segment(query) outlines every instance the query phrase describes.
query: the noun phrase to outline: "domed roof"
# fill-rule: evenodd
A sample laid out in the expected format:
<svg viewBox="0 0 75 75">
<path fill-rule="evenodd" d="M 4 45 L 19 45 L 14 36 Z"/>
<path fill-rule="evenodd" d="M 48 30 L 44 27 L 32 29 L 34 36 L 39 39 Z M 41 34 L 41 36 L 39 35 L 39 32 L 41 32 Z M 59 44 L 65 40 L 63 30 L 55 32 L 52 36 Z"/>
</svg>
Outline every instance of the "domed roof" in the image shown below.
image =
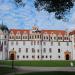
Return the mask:
<svg viewBox="0 0 75 75">
<path fill-rule="evenodd" d="M 3 32 L 5 30 L 9 31 L 8 27 L 5 25 L 1 25 L 0 23 L 0 28 Z"/>
</svg>

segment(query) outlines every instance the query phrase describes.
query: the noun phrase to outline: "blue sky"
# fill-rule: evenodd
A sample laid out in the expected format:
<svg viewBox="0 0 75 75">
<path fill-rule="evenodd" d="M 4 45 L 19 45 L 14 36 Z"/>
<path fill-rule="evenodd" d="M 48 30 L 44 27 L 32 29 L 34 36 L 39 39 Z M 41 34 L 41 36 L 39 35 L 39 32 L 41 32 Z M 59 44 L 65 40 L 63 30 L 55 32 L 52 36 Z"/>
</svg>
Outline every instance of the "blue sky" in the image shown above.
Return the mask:
<svg viewBox="0 0 75 75">
<path fill-rule="evenodd" d="M 14 4 L 14 0 L 0 0 L 0 23 L 1 25 L 3 19 L 3 23 L 8 26 L 8 28 L 12 29 L 10 28 L 24 29 L 31 29 L 33 25 L 35 25 L 39 27 L 41 29 L 55 29 L 53 30 L 57 29 L 61 30 L 59 29 L 75 29 L 75 6 L 71 9 L 70 13 L 66 15 L 67 19 L 69 19 L 69 21 L 63 22 L 65 21 L 55 19 L 54 14 L 55 13 L 50 13 L 50 14 L 47 12 L 43 10 L 39 12 L 35 9 L 33 2 L 35 0 L 22 0 L 26 3 L 25 7 L 18 7 Z"/>
</svg>

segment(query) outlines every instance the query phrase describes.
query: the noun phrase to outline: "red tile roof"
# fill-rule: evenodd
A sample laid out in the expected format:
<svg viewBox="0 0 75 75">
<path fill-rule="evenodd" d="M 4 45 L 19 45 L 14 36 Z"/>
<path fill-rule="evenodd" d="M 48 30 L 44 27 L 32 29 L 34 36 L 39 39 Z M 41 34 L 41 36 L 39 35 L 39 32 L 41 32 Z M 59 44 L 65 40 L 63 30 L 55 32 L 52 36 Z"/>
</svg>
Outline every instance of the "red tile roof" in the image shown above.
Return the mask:
<svg viewBox="0 0 75 75">
<path fill-rule="evenodd" d="M 10 29 L 10 33 L 12 31 L 15 35 L 18 31 L 22 34 L 25 32 L 28 34 L 30 30 L 26 30 L 16 29 Z"/>
<path fill-rule="evenodd" d="M 43 33 L 47 32 L 49 34 L 53 33 L 57 35 L 62 34 L 60 35 L 65 35 L 66 32 L 63 30 L 42 30 L 42 34 Z"/>
<path fill-rule="evenodd" d="M 75 34 L 75 30 L 74 30 L 69 33 L 71 35 Z"/>
<path fill-rule="evenodd" d="M 66 32 L 63 30 L 41 30 L 41 32 L 42 34 L 46 32 L 47 34 L 51 34 L 52 32 L 57 35 L 59 34 L 64 35 L 65 35 Z M 18 31 L 22 34 L 25 32 L 28 34 L 30 31 L 31 30 L 27 30 L 23 29 L 25 30 L 17 29 L 10 29 L 10 33 L 12 30 L 15 35 Z"/>
</svg>

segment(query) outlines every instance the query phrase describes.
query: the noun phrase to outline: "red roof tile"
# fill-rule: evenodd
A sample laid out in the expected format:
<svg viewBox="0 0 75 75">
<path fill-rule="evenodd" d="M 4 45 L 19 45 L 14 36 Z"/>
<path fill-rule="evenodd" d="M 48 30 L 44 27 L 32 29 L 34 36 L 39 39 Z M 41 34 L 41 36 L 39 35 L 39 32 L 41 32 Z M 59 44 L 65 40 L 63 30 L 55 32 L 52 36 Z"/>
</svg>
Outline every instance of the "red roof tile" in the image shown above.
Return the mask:
<svg viewBox="0 0 75 75">
<path fill-rule="evenodd" d="M 59 34 L 64 35 L 65 35 L 66 32 L 63 30 L 41 30 L 41 32 L 42 34 L 46 32 L 47 34 L 51 34 L 52 32 L 57 35 Z M 31 30 L 27 30 L 23 29 L 25 30 L 17 29 L 10 29 L 10 33 L 12 30 L 15 35 L 18 31 L 22 34 L 25 32 L 28 34 L 30 31 Z"/>
</svg>

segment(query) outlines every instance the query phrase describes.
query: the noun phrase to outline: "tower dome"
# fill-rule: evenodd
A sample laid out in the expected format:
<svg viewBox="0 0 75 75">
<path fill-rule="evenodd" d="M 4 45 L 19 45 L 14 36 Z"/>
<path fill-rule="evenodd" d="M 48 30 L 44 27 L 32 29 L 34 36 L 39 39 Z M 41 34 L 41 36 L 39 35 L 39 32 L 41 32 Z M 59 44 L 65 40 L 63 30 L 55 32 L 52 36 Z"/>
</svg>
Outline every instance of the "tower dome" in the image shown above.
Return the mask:
<svg viewBox="0 0 75 75">
<path fill-rule="evenodd" d="M 6 25 L 0 24 L 0 28 L 3 32 L 5 30 L 9 31 L 8 27 Z"/>
</svg>

